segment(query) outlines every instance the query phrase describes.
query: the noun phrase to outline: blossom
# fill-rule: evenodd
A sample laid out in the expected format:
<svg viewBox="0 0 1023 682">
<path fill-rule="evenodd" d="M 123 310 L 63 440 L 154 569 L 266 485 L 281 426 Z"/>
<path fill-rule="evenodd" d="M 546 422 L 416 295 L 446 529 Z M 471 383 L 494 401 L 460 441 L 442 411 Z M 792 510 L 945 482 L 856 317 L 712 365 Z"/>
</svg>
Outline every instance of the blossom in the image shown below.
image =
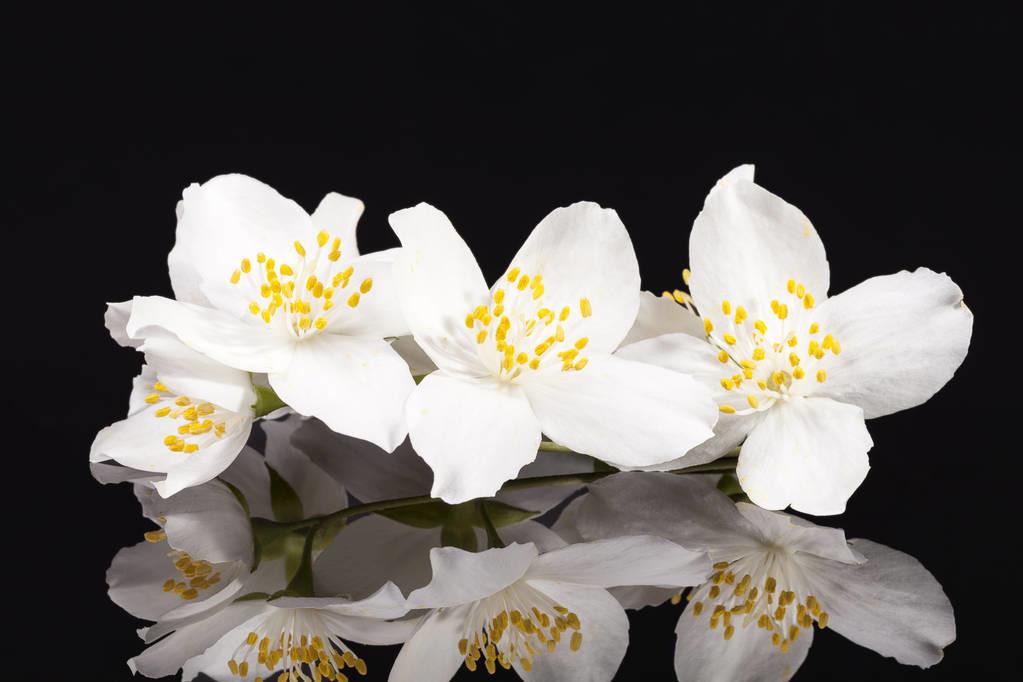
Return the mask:
<svg viewBox="0 0 1023 682">
<path fill-rule="evenodd" d="M 430 551 L 432 582 L 408 595 L 408 607 L 432 609 L 398 654 L 390 675 L 391 682 L 449 680 L 463 664 L 471 671 L 483 667 L 493 674 L 497 667 L 514 668 L 523 679 L 553 679 L 594 682 L 612 679 L 624 655 L 628 641 L 628 621 L 622 608 L 604 588 L 615 585 L 673 583 L 680 578 L 698 582 L 710 571 L 706 557 L 656 537 L 635 536 L 566 545 L 548 530 L 532 522 L 529 533 L 504 547 L 473 553 L 450 547 L 436 548 Z"/>
<path fill-rule="evenodd" d="M 676 671 L 680 680 L 746 680 L 789 679 L 803 661 L 812 643 L 814 626 L 831 628 L 852 641 L 905 664 L 929 667 L 942 659 L 942 649 L 956 639 L 952 606 L 934 577 L 914 557 L 866 539 L 847 540 L 842 530 L 818 526 L 792 515 L 764 510 L 748 503 L 734 504 L 705 480 L 657 473 L 621 473 L 599 481 L 572 513 L 574 530 L 587 539 L 631 533 L 637 528 L 664 537 L 692 550 L 706 550 L 714 564 L 711 578 L 691 591 L 677 628 Z"/>
<path fill-rule="evenodd" d="M 416 342 L 440 369 L 425 377 L 410 396 L 406 411 L 412 446 L 434 471 L 433 495 L 451 503 L 490 495 L 535 457 L 543 432 L 556 442 L 624 468 L 668 461 L 709 437 L 717 414 L 705 388 L 685 376 L 610 356 L 634 322 L 639 304 L 639 272 L 631 241 L 616 212 L 586 202 L 553 211 L 535 228 L 499 281 L 489 291 L 472 253 L 444 214 L 426 203 L 393 214 L 389 221 L 404 246 L 394 265 L 403 310 Z"/>
<path fill-rule="evenodd" d="M 134 338 L 144 329 L 155 327 L 168 330 L 189 347 L 229 367 L 268 375 L 269 383 L 283 401 L 301 414 L 317 416 L 333 429 L 374 442 L 390 452 L 406 437 L 402 407 L 414 384 L 406 364 L 384 338 L 407 334 L 390 277 L 395 250 L 360 256 L 355 241 L 355 225 L 363 209 L 360 201 L 332 193 L 327 195 L 312 215 L 264 184 L 242 175 L 224 175 L 186 189 L 179 210 L 176 243 L 167 260 L 177 301 L 159 297 L 135 297 L 126 327 L 127 337 Z"/>
<path fill-rule="evenodd" d="M 962 292 L 948 276 L 925 269 L 872 278 L 833 298 L 828 299 L 829 269 L 822 242 L 808 219 L 798 209 L 753 183 L 753 166 L 741 166 L 722 178 L 709 194 L 690 237 L 691 274 L 686 274 L 692 297 L 677 291 L 678 300 L 695 304 L 703 330 L 693 335 L 693 316 L 680 307 L 670 322 L 678 333 L 665 334 L 665 323 L 653 328 L 664 335 L 638 340 L 618 351 L 620 357 L 657 364 L 692 376 L 711 389 L 722 413 L 713 439 L 663 469 L 712 459 L 743 442 L 736 473 L 745 492 L 755 504 L 768 509 L 791 508 L 815 515 L 838 514 L 869 471 L 867 452 L 873 445 L 863 420 L 893 413 L 925 402 L 947 382 L 966 356 L 972 329 L 972 315 L 963 302 Z"/>
<path fill-rule="evenodd" d="M 229 467 L 246 443 L 255 417 L 253 408 L 256 398 L 249 374 L 220 364 L 189 348 L 165 331 L 154 329 L 136 339 L 147 363 L 133 383 L 127 418 L 101 430 L 91 446 L 90 459 L 94 463 L 113 459 L 123 465 L 137 470 L 167 474 L 163 479 L 152 481 L 155 488 L 166 498 L 186 488 L 208 482 Z M 112 332 L 117 339 L 119 328 L 113 325 Z"/>
<path fill-rule="evenodd" d="M 358 598 L 373 593 L 386 581 L 394 582 L 405 594 L 428 583 L 431 575 L 429 551 L 444 544 L 445 528 L 450 522 L 471 526 L 475 517 L 460 512 L 469 511 L 433 500 L 431 504 L 407 509 L 405 514 L 387 513 L 366 515 L 351 522 L 316 559 L 317 590 L 325 594 L 345 594 Z M 428 495 L 432 485 L 432 471 L 406 442 L 389 455 L 370 443 L 334 433 L 316 420 L 307 420 L 291 435 L 291 445 L 338 481 L 343 482 L 347 491 L 361 503 Z M 486 504 L 487 514 L 504 535 L 514 531 L 502 526 L 542 515 L 581 490 L 581 485 L 532 486 L 521 490 L 501 491 Z M 570 453 L 541 453 L 536 460 L 525 466 L 520 473 L 522 478 L 593 472 L 594 461 L 589 457 Z M 485 547 L 486 538 L 481 528 L 473 530 L 477 546 Z"/>
</svg>

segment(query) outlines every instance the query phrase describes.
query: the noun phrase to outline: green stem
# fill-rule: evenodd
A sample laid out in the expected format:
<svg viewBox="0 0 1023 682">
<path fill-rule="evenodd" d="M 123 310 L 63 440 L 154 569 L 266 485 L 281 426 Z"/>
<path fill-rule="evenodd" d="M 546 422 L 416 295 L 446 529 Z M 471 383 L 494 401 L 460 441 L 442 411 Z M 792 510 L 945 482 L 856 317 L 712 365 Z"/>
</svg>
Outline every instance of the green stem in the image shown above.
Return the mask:
<svg viewBox="0 0 1023 682">
<path fill-rule="evenodd" d="M 484 500 L 479 500 L 477 503 L 484 525 L 488 541 L 488 548 L 500 548 L 505 547 L 504 543 L 501 539 L 496 528 L 491 519 L 487 507 L 487 502 Z"/>
<path fill-rule="evenodd" d="M 266 519 L 252 519 L 255 522 L 287 529 L 291 531 L 318 526 L 325 523 L 348 519 L 355 516 L 397 509 L 434 502 L 437 500 L 429 495 L 421 495 L 366 503 L 342 509 L 327 515 L 290 522 L 277 522 Z M 553 475 L 518 479 L 507 482 L 499 492 L 508 492 L 552 485 L 584 485 L 618 472 L 613 470 L 606 471 Z M 732 473 L 735 468 L 734 462 L 723 459 L 683 469 L 665 472 L 678 475 L 718 473 Z"/>
</svg>

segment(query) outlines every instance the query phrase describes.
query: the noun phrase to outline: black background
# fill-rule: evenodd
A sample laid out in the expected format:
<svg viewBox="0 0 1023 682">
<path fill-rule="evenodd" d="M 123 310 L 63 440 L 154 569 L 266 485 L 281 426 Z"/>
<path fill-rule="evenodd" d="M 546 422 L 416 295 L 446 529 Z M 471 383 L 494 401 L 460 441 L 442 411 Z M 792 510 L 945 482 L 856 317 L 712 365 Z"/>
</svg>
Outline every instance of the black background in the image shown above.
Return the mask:
<svg viewBox="0 0 1023 682">
<path fill-rule="evenodd" d="M 140 294 L 170 294 L 164 258 L 173 244 L 174 206 L 186 184 L 232 170 L 254 175 L 311 210 L 326 191 L 337 190 L 367 201 L 359 238 L 364 251 L 398 244 L 386 223 L 388 213 L 425 199 L 447 212 L 493 278 L 540 218 L 553 208 L 586 198 L 617 209 L 635 240 L 646 289 L 677 287 L 692 221 L 712 183 L 736 164 L 754 161 L 760 183 L 805 210 L 827 245 L 835 294 L 870 276 L 925 265 L 954 277 L 976 317 L 971 353 L 952 382 L 927 405 L 870 422 L 872 471 L 842 517 L 823 520 L 917 556 L 934 573 L 955 605 L 959 636 L 940 665 L 927 671 L 905 667 L 824 631 L 796 679 L 1003 679 L 1018 675 L 1017 621 L 1017 581 L 1011 560 L 1019 535 L 1012 471 L 1018 447 L 996 438 L 996 408 L 1014 399 L 1013 311 L 992 300 L 1007 232 L 1019 226 L 1017 157 L 1009 144 L 1020 117 L 1008 98 L 1019 77 L 1010 19 L 992 8 L 963 4 L 955 14 L 924 4 L 870 12 L 856 3 L 829 8 L 783 4 L 753 11 L 736 6 L 666 15 L 659 10 L 599 11 L 591 7 L 560 16 L 514 4 L 477 3 L 447 15 L 384 4 L 380 13 L 280 15 L 251 6 L 218 12 L 170 4 L 155 12 L 98 10 L 82 16 L 50 7 L 47 17 L 9 17 L 4 48 L 4 220 L 14 244 L 5 255 L 7 366 L 15 368 L 15 387 L 5 392 L 18 423 L 9 425 L 4 510 L 9 525 L 7 607 L 22 635 L 8 648 L 7 666 L 39 645 L 38 657 L 20 666 L 29 679 L 126 680 L 124 660 L 140 649 L 134 621 L 105 598 L 104 572 L 113 553 L 147 530 L 128 487 L 101 487 L 88 475 L 87 452 L 96 430 L 122 416 L 139 357 L 109 341 L 102 324 L 103 303 Z M 676 607 L 632 613 L 632 642 L 618 679 L 671 680 Z M 372 653 L 369 680 L 383 679 L 391 652 Z M 903 352 L 926 353 L 930 339 L 921 337 Z"/>
</svg>

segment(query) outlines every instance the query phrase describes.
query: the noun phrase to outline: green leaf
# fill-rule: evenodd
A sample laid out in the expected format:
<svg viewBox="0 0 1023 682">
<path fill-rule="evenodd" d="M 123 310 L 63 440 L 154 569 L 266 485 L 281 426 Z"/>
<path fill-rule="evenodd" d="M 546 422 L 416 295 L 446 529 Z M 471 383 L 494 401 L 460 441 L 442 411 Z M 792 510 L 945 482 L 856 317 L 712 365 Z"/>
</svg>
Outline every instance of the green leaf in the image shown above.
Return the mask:
<svg viewBox="0 0 1023 682">
<path fill-rule="evenodd" d="M 264 417 L 274 411 L 288 405 L 276 394 L 272 387 L 252 384 L 256 394 L 256 401 L 252 407 L 256 418 Z"/>
<path fill-rule="evenodd" d="M 239 503 L 247 515 L 251 515 L 250 509 L 245 496 L 238 488 L 220 477 L 218 480 L 227 487 L 228 487 Z"/>
<path fill-rule="evenodd" d="M 347 522 L 345 518 L 336 518 L 323 522 L 316 527 L 316 535 L 314 539 L 314 550 L 320 551 L 326 548 L 338 533 L 346 526 Z"/>
<path fill-rule="evenodd" d="M 283 522 L 289 522 L 302 520 L 304 516 L 301 500 L 291 485 L 271 467 L 266 465 L 270 479 L 271 504 L 274 515 L 277 520 Z"/>
<path fill-rule="evenodd" d="M 251 592 L 253 593 L 248 593 L 239 597 L 234 600 L 235 602 L 256 601 L 263 601 L 267 600 L 271 596 L 267 593 L 263 592 Z"/>
<path fill-rule="evenodd" d="M 292 596 L 304 596 L 311 597 L 314 593 L 313 586 L 312 553 L 315 531 L 309 530 L 301 539 L 302 543 L 297 568 L 294 573 L 284 592 Z"/>
<path fill-rule="evenodd" d="M 723 493 L 730 496 L 742 493 L 742 489 L 735 474 L 727 473 L 722 475 L 718 482 L 717 487 Z"/>
</svg>

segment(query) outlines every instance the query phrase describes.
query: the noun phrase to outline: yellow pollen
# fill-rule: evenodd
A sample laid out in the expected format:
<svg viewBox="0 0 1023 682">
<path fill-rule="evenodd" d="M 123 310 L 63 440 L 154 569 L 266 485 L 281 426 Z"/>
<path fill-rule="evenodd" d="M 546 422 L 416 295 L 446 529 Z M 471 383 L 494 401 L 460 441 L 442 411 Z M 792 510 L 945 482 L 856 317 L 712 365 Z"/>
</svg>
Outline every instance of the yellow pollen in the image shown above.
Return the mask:
<svg viewBox="0 0 1023 682">
<path fill-rule="evenodd" d="M 819 324 L 815 322 L 810 325 L 809 329 L 809 333 L 811 334 L 815 334 L 819 332 Z"/>
<path fill-rule="evenodd" d="M 754 325 L 757 331 L 761 334 L 766 334 L 767 328 L 766 323 L 762 320 L 757 320 Z"/>
<path fill-rule="evenodd" d="M 586 318 L 590 317 L 592 314 L 592 307 L 590 302 L 588 298 L 581 298 L 579 302 L 580 307 L 580 311 L 583 317 Z"/>
<path fill-rule="evenodd" d="M 758 399 L 752 394 L 747 394 L 747 401 L 751 408 L 756 409 L 758 408 Z"/>
<path fill-rule="evenodd" d="M 724 315 L 730 315 L 731 311 L 731 305 L 729 301 L 723 300 L 721 306 L 721 310 Z"/>
<path fill-rule="evenodd" d="M 789 279 L 786 286 L 787 290 L 790 294 L 795 293 L 796 289 L 796 283 L 794 279 Z"/>
<path fill-rule="evenodd" d="M 691 278 L 691 274 L 690 269 L 684 268 L 682 272 L 682 278 L 685 285 L 689 287 L 690 276 Z"/>
<path fill-rule="evenodd" d="M 357 307 L 360 301 L 360 296 L 359 292 L 353 292 L 346 302 L 349 307 L 353 308 Z"/>
<path fill-rule="evenodd" d="M 520 271 L 519 267 L 515 267 L 510 270 L 507 275 L 507 280 L 510 282 L 515 282 L 518 278 Z"/>
<path fill-rule="evenodd" d="M 722 386 L 725 390 L 733 390 L 734 386 L 733 382 L 727 378 L 722 378 L 720 382 Z"/>
<path fill-rule="evenodd" d="M 299 256 L 305 257 L 306 251 L 304 247 L 297 239 L 294 243 L 294 247 Z"/>
<path fill-rule="evenodd" d="M 718 358 L 719 362 L 723 363 L 727 363 L 729 359 L 729 356 L 727 352 L 721 349 L 718 354 Z"/>
<path fill-rule="evenodd" d="M 372 278 L 365 278 L 360 285 L 360 291 L 363 295 L 369 293 L 372 288 L 373 284 Z"/>
<path fill-rule="evenodd" d="M 814 305 L 814 299 L 811 294 L 807 293 L 803 299 L 804 308 L 811 309 Z"/>
<path fill-rule="evenodd" d="M 727 414 L 733 414 L 736 412 L 735 408 L 727 404 L 723 404 L 719 406 L 720 412 Z"/>
<path fill-rule="evenodd" d="M 801 367 L 796 367 L 793 371 L 793 377 L 798 380 L 799 379 L 803 379 L 805 376 L 805 370 Z"/>
<path fill-rule="evenodd" d="M 817 381 L 821 383 L 825 382 L 827 378 L 827 374 L 825 370 L 817 370 L 816 377 Z"/>
<path fill-rule="evenodd" d="M 709 318 L 704 318 L 703 323 L 704 321 L 704 327 L 705 333 L 710 334 L 714 328 L 713 324 Z"/>
</svg>

